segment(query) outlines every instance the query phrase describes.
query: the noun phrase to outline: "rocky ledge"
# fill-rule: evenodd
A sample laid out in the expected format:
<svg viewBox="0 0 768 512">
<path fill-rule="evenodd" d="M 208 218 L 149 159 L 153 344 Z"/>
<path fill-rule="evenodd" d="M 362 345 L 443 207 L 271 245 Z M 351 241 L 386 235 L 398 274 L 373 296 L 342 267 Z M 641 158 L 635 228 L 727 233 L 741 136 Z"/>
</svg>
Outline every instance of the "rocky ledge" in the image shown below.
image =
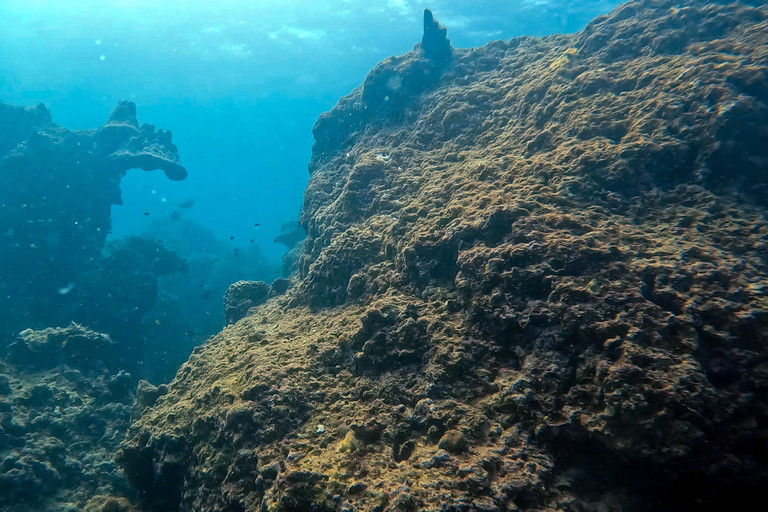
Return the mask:
<svg viewBox="0 0 768 512">
<path fill-rule="evenodd" d="M 164 395 L 132 425 L 119 457 L 146 510 L 282 511 L 747 510 L 768 482 L 768 194 L 768 9 L 764 2 L 630 1 L 576 34 L 535 39 L 523 37 L 470 50 L 452 49 L 442 29 L 427 15 L 425 40 L 409 54 L 381 62 L 360 87 L 319 119 L 301 223 L 308 234 L 299 259 L 300 275 L 288 293 L 255 308 L 194 353 Z"/>
</svg>

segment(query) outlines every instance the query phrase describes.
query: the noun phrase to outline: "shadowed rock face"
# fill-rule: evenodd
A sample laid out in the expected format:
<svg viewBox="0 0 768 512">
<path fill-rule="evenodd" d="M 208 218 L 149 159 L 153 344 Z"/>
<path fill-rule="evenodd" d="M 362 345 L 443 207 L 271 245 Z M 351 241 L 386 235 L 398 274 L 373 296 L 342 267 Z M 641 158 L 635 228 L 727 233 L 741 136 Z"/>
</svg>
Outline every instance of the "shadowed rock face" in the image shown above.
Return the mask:
<svg viewBox="0 0 768 512">
<path fill-rule="evenodd" d="M 115 344 L 109 337 L 72 323 L 66 328 L 47 329 L 39 331 L 24 330 L 10 348 L 8 364 L 0 358 L 0 496 L 0 510 L 10 512 L 82 510 L 86 512 L 131 510 L 127 508 L 98 508 L 88 505 L 94 495 L 105 492 L 130 493 L 127 481 L 113 460 L 113 454 L 128 427 L 134 395 L 134 384 L 130 375 L 115 368 L 120 366 L 114 350 Z"/>
<path fill-rule="evenodd" d="M 171 180 L 180 180 L 186 178 L 186 171 L 180 163 L 177 150 L 171 141 L 171 133 L 147 124 L 139 125 L 133 102 L 121 101 L 104 126 L 96 130 L 70 131 L 53 124 L 49 111 L 42 105 L 35 108 L 21 108 L 0 104 L 0 245 L 0 320 L 3 324 L 2 330 L 12 332 L 22 319 L 25 323 L 19 327 L 39 326 L 43 327 L 57 323 L 56 312 L 66 307 L 69 292 L 81 285 L 81 276 L 96 264 L 111 226 L 110 209 L 112 204 L 121 204 L 119 183 L 128 169 L 137 168 L 147 170 L 162 169 Z"/>
<path fill-rule="evenodd" d="M 227 290 L 224 297 L 224 305 L 226 321 L 228 325 L 236 322 L 246 316 L 249 309 L 264 303 L 269 297 L 272 291 L 269 284 L 259 281 L 238 281 L 230 286 Z"/>
<path fill-rule="evenodd" d="M 336 109 L 344 109 L 348 115 L 344 116 L 335 115 L 331 112 L 321 114 L 313 129 L 314 140 L 313 149 L 313 159 L 309 166 L 310 174 L 315 168 L 315 164 L 340 147 L 351 142 L 356 132 L 375 120 L 380 123 L 400 122 L 406 110 L 419 96 L 437 85 L 453 57 L 453 50 L 447 37 L 447 30 L 434 20 L 432 13 L 427 9 L 424 14 L 424 32 L 422 42 L 416 45 L 412 51 L 402 56 L 392 56 L 375 67 L 365 79 L 364 84 L 347 97 L 341 99 Z"/>
<path fill-rule="evenodd" d="M 440 64 L 446 64 L 451 60 L 452 52 L 450 41 L 447 37 L 447 29 L 439 24 L 434 18 L 432 13 L 429 9 L 425 9 L 424 14 L 424 32 L 421 44 L 425 57 Z"/>
<path fill-rule="evenodd" d="M 541 511 L 750 510 L 768 482 L 768 238 L 764 167 L 768 63 L 768 7 L 763 3 L 646 0 L 629 2 L 575 34 L 494 42 L 478 49 L 454 50 L 451 65 L 437 68 L 419 50 L 380 63 L 360 87 L 319 119 L 301 222 L 306 231 L 296 285 L 215 336 L 181 368 L 167 395 L 134 424 L 123 447 L 123 463 L 145 497 L 146 510 L 164 510 L 170 494 L 177 510 Z"/>
</svg>

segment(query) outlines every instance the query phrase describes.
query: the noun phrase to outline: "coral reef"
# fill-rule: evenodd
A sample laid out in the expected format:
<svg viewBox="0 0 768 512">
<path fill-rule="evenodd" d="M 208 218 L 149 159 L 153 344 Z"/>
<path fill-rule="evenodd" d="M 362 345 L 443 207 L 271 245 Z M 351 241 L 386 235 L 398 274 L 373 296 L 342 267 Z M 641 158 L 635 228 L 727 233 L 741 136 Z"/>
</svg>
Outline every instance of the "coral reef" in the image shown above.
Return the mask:
<svg viewBox="0 0 768 512">
<path fill-rule="evenodd" d="M 135 374 L 143 365 L 145 343 L 150 331 L 145 318 L 155 305 L 159 295 L 160 279 L 173 274 L 188 274 L 188 264 L 174 252 L 166 249 L 161 243 L 135 236 L 129 236 L 109 243 L 101 257 L 82 273 L 79 287 L 72 290 L 69 307 L 61 309 L 59 323 L 69 319 L 109 334 L 118 345 L 117 355 L 122 362 L 122 368 Z"/>
<path fill-rule="evenodd" d="M 168 131 L 158 130 L 151 124 L 138 125 L 135 104 L 122 100 L 111 114 L 106 125 L 96 130 L 69 131 L 54 124 L 49 111 L 42 105 L 35 108 L 22 108 L 0 104 L 0 173 L 3 183 L 0 193 L 0 286 L 0 341 L 9 341 L 22 328 L 67 324 L 71 318 L 68 314 L 77 301 L 71 292 L 83 286 L 82 277 L 99 264 L 101 252 L 110 229 L 110 205 L 121 203 L 119 183 L 128 169 L 162 169 L 171 180 L 183 180 L 186 175 Z"/>
<path fill-rule="evenodd" d="M 131 510 L 127 508 L 99 508 L 93 504 L 86 506 L 95 494 L 116 493 L 131 496 L 131 489 L 114 460 L 114 454 L 128 427 L 134 397 L 132 379 L 127 373 L 115 370 L 114 343 L 107 336 L 73 324 L 68 327 L 37 331 L 27 330 L 11 345 L 8 364 L 0 359 L 0 509 L 7 512 L 27 512 L 33 510 L 72 512 L 83 510 Z"/>
<path fill-rule="evenodd" d="M 425 9 L 423 43 L 416 44 L 412 52 L 398 57 L 390 57 L 375 67 L 365 79 L 364 84 L 347 97 L 341 99 L 335 111 L 344 110 L 347 115 L 339 115 L 334 111 L 321 114 L 313 129 L 314 142 L 313 147 L 314 158 L 309 167 L 312 173 L 318 157 L 336 152 L 351 136 L 376 120 L 382 123 L 393 121 L 400 123 L 406 110 L 419 96 L 435 87 L 439 81 L 446 66 L 453 59 L 453 50 L 447 37 L 447 30 L 434 20 L 431 11 Z M 366 188 L 366 174 L 360 174 L 358 188 Z"/>
<path fill-rule="evenodd" d="M 768 480 L 768 227 L 767 196 L 768 8 L 764 2 L 637 0 L 593 21 L 581 33 L 536 39 L 524 37 L 467 50 L 453 49 L 449 65 L 430 61 L 422 47 L 379 64 L 360 87 L 319 118 L 301 222 L 309 237 L 301 246 L 298 282 L 284 295 L 268 300 L 196 350 L 163 395 L 131 426 L 119 458 L 146 511 L 529 511 L 752 510 Z"/>
<path fill-rule="evenodd" d="M 226 323 L 231 324 L 247 316 L 249 308 L 265 303 L 270 296 L 272 291 L 270 285 L 261 281 L 247 281 L 241 280 L 231 285 L 227 290 L 224 297 L 224 303 Z"/>
<path fill-rule="evenodd" d="M 131 329 L 144 337 L 141 377 L 154 383 L 171 381 L 182 362 L 187 360 L 193 348 L 221 330 L 227 324 L 221 302 L 230 284 L 242 279 L 272 281 L 279 275 L 279 270 L 266 261 L 256 243 L 233 248 L 229 240 L 221 241 L 213 231 L 188 218 L 156 217 L 142 234 L 142 238 L 154 243 L 158 255 L 168 250 L 183 258 L 186 271 L 157 274 L 151 266 L 144 265 L 141 271 L 156 276 L 158 296 L 151 309 L 147 310 L 147 305 L 138 305 L 144 312 L 140 329 Z M 133 264 L 133 270 L 138 271 L 138 264 Z M 147 281 L 133 280 L 139 283 Z"/>
</svg>

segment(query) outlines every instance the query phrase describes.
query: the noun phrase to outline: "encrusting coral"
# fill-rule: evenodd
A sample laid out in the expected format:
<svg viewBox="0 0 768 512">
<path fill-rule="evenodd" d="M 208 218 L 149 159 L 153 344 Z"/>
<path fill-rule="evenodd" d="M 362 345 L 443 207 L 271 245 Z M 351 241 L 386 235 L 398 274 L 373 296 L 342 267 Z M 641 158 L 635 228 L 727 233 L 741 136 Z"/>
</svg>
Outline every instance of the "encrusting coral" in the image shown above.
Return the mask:
<svg viewBox="0 0 768 512">
<path fill-rule="evenodd" d="M 493 42 L 481 48 L 452 51 L 450 64 L 436 66 L 420 48 L 377 65 L 362 86 L 319 119 L 301 222 L 308 235 L 301 249 L 298 280 L 284 296 L 271 299 L 197 349 L 164 394 L 133 423 L 120 459 L 146 510 L 297 511 L 751 510 L 768 479 L 768 276 L 767 173 L 768 9 L 764 3 L 643 0 L 628 2 L 576 34 Z"/>
</svg>

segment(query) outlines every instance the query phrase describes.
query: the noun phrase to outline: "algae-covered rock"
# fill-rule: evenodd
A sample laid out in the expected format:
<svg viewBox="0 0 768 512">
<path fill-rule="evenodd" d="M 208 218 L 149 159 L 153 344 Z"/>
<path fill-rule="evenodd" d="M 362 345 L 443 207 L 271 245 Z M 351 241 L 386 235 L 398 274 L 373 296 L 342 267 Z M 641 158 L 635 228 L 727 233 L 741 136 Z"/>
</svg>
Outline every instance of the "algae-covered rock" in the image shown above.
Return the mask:
<svg viewBox="0 0 768 512">
<path fill-rule="evenodd" d="M 16 341 L 9 346 L 8 361 L 23 368 L 30 368 L 36 370 L 46 370 L 63 364 L 82 370 L 100 370 L 109 368 L 115 370 L 115 344 L 108 335 L 96 332 L 77 324 L 73 323 L 65 328 L 49 328 L 37 331 L 30 329 L 22 331 Z"/>
<path fill-rule="evenodd" d="M 227 324 L 233 323 L 243 318 L 247 315 L 249 309 L 264 303 L 270 297 L 272 290 L 269 284 L 261 281 L 238 281 L 230 286 L 225 293 L 224 302 L 225 315 Z"/>
<path fill-rule="evenodd" d="M 122 448 L 124 466 L 149 510 L 312 510 L 429 511 L 747 510 L 762 499 L 768 468 L 762 449 L 768 430 L 768 214 L 761 190 L 768 182 L 763 170 L 768 42 L 768 7 L 762 2 L 642 1 L 630 1 L 576 34 L 493 42 L 479 49 L 452 49 L 450 64 L 438 66 L 419 49 L 378 65 L 360 87 L 319 118 L 301 222 L 306 231 L 293 286 L 210 340 L 184 364 L 165 396 L 133 425 Z"/>
<path fill-rule="evenodd" d="M 154 405 L 161 396 L 165 395 L 168 391 L 168 386 L 165 384 L 160 384 L 158 387 L 145 380 L 139 380 L 135 395 L 135 400 L 131 416 L 131 422 L 139 419 L 146 409 Z"/>
<path fill-rule="evenodd" d="M 133 494 L 114 459 L 114 454 L 128 427 L 133 401 L 133 381 L 127 372 L 114 370 L 117 362 L 112 357 L 114 344 L 107 336 L 73 324 L 67 328 L 47 329 L 41 331 L 25 330 L 10 348 L 11 364 L 0 360 L 0 396 L 0 509 L 9 512 L 26 512 L 32 510 L 57 510 L 130 511 L 126 497 Z M 124 496 L 113 501 L 119 505 L 91 506 L 91 498 L 100 491 Z"/>
<path fill-rule="evenodd" d="M 452 430 L 445 433 L 441 438 L 439 442 L 438 447 L 454 454 L 458 454 L 464 451 L 467 447 L 467 442 L 462 432 L 456 430 Z"/>
<path fill-rule="evenodd" d="M 85 505 L 84 512 L 141 512 L 137 508 L 132 505 L 127 499 L 120 497 L 98 495 L 93 498 Z"/>
<path fill-rule="evenodd" d="M 447 29 L 438 23 L 429 9 L 425 9 L 424 14 L 424 32 L 421 44 L 421 47 L 426 57 L 440 64 L 446 64 L 451 60 L 452 54 L 452 49 L 450 41 L 447 37 Z"/>
</svg>

